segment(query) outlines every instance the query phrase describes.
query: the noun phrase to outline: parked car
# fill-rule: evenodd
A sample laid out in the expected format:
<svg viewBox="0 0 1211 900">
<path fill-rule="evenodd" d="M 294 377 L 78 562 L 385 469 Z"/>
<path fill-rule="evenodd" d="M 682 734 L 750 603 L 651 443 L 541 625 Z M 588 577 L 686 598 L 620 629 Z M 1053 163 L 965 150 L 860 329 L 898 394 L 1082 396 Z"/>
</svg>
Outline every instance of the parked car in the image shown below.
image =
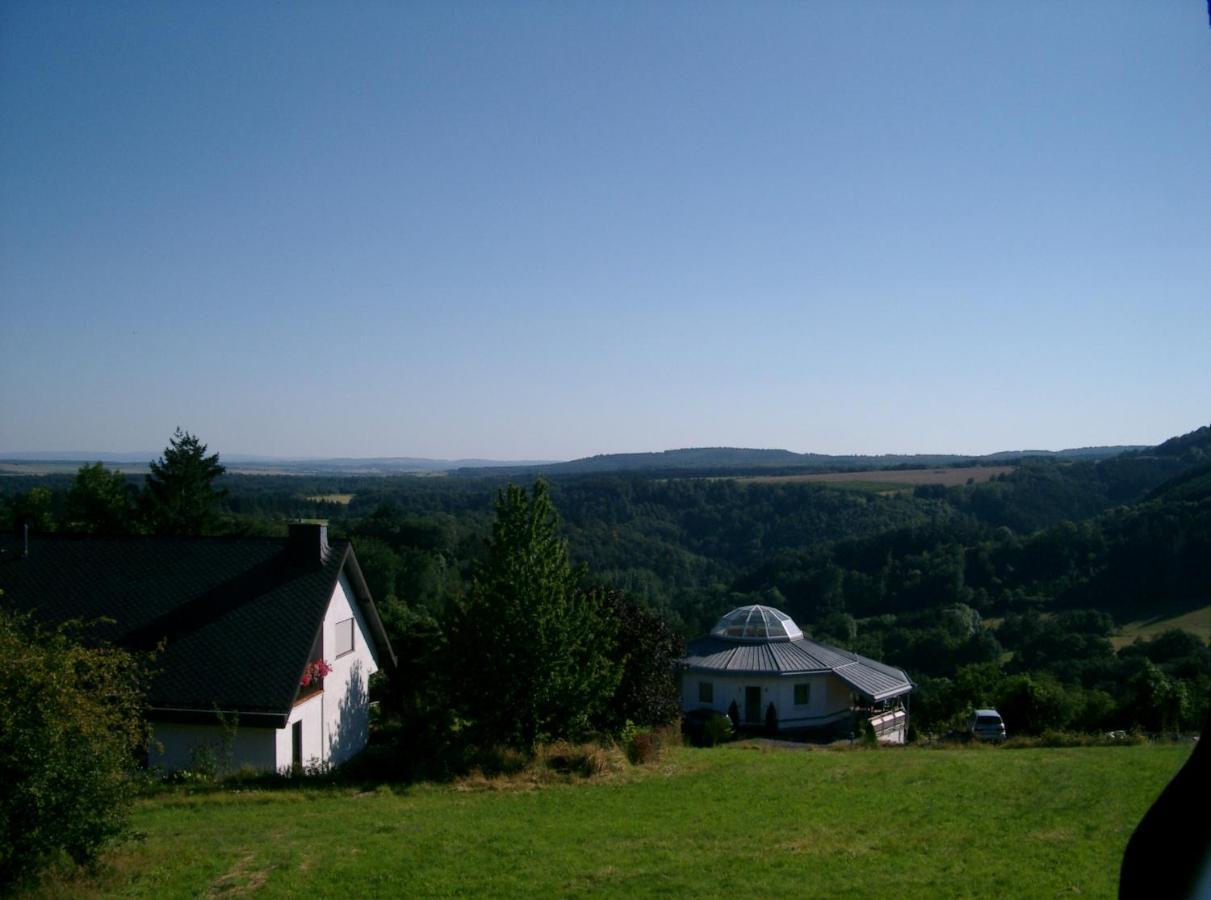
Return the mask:
<svg viewBox="0 0 1211 900">
<path fill-rule="evenodd" d="M 1006 738 L 1006 730 L 1003 719 L 996 709 L 977 709 L 969 721 L 969 732 L 973 739 L 982 740 L 1001 741 Z"/>
<path fill-rule="evenodd" d="M 729 740 L 734 734 L 734 725 L 730 717 L 710 709 L 695 709 L 684 714 L 682 720 L 682 732 L 696 746 L 712 746 L 722 741 Z"/>
</svg>

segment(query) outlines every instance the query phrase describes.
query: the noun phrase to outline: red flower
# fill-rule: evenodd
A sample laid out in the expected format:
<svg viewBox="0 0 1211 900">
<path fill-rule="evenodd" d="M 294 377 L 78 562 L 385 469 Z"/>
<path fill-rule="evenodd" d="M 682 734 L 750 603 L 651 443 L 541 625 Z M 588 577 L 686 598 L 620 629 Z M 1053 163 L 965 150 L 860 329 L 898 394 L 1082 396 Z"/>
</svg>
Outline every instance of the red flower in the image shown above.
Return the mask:
<svg viewBox="0 0 1211 900">
<path fill-rule="evenodd" d="M 322 658 L 310 662 L 305 669 L 300 682 L 301 686 L 308 686 L 314 680 L 319 681 L 332 672 L 332 668 L 328 662 Z"/>
</svg>

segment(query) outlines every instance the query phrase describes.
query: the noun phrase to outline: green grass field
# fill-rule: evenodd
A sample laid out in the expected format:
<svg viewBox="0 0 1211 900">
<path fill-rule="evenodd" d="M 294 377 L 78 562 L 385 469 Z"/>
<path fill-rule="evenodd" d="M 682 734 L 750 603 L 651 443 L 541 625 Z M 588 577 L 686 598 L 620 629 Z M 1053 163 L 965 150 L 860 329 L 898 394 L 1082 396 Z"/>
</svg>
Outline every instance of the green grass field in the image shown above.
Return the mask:
<svg viewBox="0 0 1211 900">
<path fill-rule="evenodd" d="M 1138 819 L 1191 752 L 1189 745 L 1050 749 L 897 749 L 800 752 L 729 747 L 712 750 L 673 749 L 655 764 L 574 783 L 538 784 L 521 780 L 378 789 L 292 788 L 190 794 L 183 789 L 140 801 L 133 822 L 141 837 L 109 853 L 98 875 L 45 884 L 43 895 L 197 896 L 216 893 L 315 896 L 641 894 L 772 896 L 1113 896 L 1123 849 Z"/>
</svg>

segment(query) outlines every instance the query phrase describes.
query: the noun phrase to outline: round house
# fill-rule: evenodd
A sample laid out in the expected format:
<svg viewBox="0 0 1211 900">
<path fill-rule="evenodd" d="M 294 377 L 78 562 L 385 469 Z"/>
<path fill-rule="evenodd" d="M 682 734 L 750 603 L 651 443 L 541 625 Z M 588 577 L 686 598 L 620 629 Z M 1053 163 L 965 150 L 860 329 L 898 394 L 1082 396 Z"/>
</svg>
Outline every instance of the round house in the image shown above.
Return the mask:
<svg viewBox="0 0 1211 900">
<path fill-rule="evenodd" d="M 732 716 L 738 726 L 753 729 L 767 728 L 783 732 L 821 732 L 852 733 L 860 717 L 869 720 L 879 740 L 903 743 L 907 730 L 907 696 L 914 687 L 904 671 L 806 637 L 789 615 L 771 607 L 755 605 L 737 608 L 723 616 L 709 634 L 688 643 L 682 678 L 682 710 L 709 709 Z"/>
</svg>

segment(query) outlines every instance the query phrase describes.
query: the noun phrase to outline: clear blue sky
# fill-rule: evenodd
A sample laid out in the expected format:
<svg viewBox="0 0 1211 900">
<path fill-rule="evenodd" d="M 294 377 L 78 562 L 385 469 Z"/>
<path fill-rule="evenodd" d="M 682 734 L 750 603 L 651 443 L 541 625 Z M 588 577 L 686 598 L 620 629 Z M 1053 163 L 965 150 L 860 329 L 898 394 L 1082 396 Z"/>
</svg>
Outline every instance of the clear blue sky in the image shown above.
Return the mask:
<svg viewBox="0 0 1211 900">
<path fill-rule="evenodd" d="M 1211 36 L 1204 2 L 940 3 L 8 3 L 0 5 L 0 450 L 159 450 L 178 424 L 226 454 L 551 458 L 705 445 L 780 447 L 801 451 L 964 451 L 1153 442 L 1211 421 Z"/>
</svg>

